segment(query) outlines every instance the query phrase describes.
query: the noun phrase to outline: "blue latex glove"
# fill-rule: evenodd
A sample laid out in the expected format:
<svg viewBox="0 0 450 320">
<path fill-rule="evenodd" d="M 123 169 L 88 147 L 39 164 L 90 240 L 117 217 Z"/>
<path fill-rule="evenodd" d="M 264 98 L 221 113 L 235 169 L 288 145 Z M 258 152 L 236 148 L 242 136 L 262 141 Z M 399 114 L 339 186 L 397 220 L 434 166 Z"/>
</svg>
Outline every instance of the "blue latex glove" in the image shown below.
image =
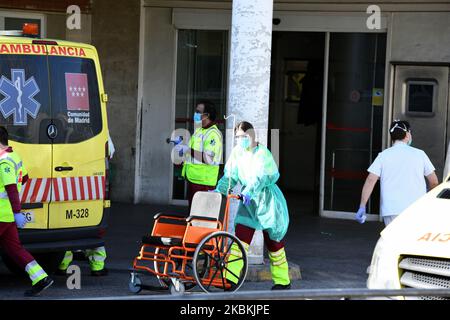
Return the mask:
<svg viewBox="0 0 450 320">
<path fill-rule="evenodd" d="M 14 217 L 16 224 L 18 228 L 24 228 L 27 222 L 27 220 L 24 214 L 20 213 L 14 213 Z"/>
<path fill-rule="evenodd" d="M 183 140 L 183 138 L 184 137 L 180 136 L 175 139 L 177 140 L 172 140 L 171 142 L 175 144 L 173 145 L 177 145 L 180 144 Z"/>
<path fill-rule="evenodd" d="M 361 224 L 363 224 L 365 222 L 366 218 L 366 208 L 364 207 L 360 207 L 355 216 L 355 220 L 356 220 Z"/>
<path fill-rule="evenodd" d="M 177 144 L 174 148 L 176 152 L 178 152 L 180 157 L 182 157 L 189 149 L 190 148 L 186 145 L 182 144 Z"/>
<path fill-rule="evenodd" d="M 251 198 L 249 198 L 251 197 L 245 194 L 240 194 L 241 200 L 242 200 L 244 205 L 246 206 L 250 205 Z"/>
</svg>

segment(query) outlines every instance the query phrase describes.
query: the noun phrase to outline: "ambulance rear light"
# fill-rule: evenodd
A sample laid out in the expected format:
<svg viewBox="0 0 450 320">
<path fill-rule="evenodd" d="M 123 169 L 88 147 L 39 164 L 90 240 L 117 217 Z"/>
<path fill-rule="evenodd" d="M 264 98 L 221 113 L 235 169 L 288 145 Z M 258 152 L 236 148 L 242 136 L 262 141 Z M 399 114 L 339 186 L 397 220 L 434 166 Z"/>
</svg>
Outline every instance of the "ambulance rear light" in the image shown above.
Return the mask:
<svg viewBox="0 0 450 320">
<path fill-rule="evenodd" d="M 43 40 L 34 40 L 33 39 L 32 44 L 39 45 L 57 45 L 59 44 L 55 41 Z"/>
<path fill-rule="evenodd" d="M 24 36 L 28 36 L 37 37 L 39 34 L 39 28 L 38 24 L 34 23 L 24 23 L 23 26 L 23 30 L 22 28 L 23 34 Z"/>
<path fill-rule="evenodd" d="M 102 227 L 100 227 L 98 231 L 98 237 L 100 238 L 104 238 L 104 237 L 106 234 L 106 229 Z"/>
</svg>

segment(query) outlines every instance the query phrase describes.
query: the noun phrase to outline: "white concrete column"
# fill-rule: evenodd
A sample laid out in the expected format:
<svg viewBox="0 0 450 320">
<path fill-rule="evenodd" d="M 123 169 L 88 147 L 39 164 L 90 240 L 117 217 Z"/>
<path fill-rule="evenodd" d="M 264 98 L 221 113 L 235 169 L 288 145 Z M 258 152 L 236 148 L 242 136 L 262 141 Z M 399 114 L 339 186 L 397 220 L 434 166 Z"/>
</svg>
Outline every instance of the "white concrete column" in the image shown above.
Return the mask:
<svg viewBox="0 0 450 320">
<path fill-rule="evenodd" d="M 273 0 L 233 0 L 232 15 L 231 51 L 229 77 L 228 108 L 228 115 L 233 114 L 236 118 L 236 123 L 244 120 L 252 123 L 257 130 L 258 142 L 267 145 L 269 113 L 270 75 L 272 31 Z M 261 232 L 256 232 L 249 253 L 249 261 L 253 264 L 263 264 L 263 238 Z M 227 156 L 232 148 L 232 130 L 227 130 Z M 227 121 L 227 129 L 232 129 L 233 123 L 232 119 Z"/>
</svg>

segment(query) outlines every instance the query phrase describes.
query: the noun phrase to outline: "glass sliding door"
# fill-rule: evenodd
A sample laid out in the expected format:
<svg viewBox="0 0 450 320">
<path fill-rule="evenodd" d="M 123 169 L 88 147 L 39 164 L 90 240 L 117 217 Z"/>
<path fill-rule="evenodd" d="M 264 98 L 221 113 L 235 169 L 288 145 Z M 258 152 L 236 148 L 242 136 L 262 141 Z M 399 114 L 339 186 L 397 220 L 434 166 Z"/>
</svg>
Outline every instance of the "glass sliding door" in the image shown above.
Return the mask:
<svg viewBox="0 0 450 320">
<path fill-rule="evenodd" d="M 329 61 L 328 84 L 325 157 L 324 204 L 324 211 L 343 212 L 355 212 L 359 205 L 362 187 L 367 175 L 367 169 L 381 150 L 382 146 L 383 111 L 385 68 L 386 34 L 370 33 L 331 33 L 329 47 Z M 368 208 L 369 213 L 378 213 L 379 199 L 379 191 L 375 190 Z"/>
<path fill-rule="evenodd" d="M 226 111 L 226 86 L 228 58 L 228 31 L 194 30 L 178 30 L 177 55 L 177 68 L 175 122 L 175 129 L 187 129 L 192 135 L 193 131 L 193 115 L 195 106 L 197 101 L 205 99 L 212 101 L 215 105 L 217 110 L 217 120 L 219 128 L 225 138 L 223 116 Z M 182 165 L 174 165 L 173 186 L 173 200 L 182 200 L 186 199 L 186 191 L 185 182 L 181 175 L 182 169 Z"/>
</svg>

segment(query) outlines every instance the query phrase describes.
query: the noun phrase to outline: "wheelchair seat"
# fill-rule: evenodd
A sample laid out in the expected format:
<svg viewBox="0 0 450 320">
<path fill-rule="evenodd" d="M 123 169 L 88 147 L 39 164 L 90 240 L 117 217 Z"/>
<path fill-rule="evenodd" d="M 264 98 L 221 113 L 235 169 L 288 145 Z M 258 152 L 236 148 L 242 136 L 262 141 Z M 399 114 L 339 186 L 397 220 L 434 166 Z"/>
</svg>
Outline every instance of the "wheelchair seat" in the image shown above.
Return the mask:
<svg viewBox="0 0 450 320">
<path fill-rule="evenodd" d="M 217 229 L 217 222 L 219 221 L 221 214 L 225 208 L 225 201 L 220 193 L 212 192 L 196 192 L 193 198 L 189 216 L 184 218 L 178 215 L 172 215 L 173 220 L 170 219 L 171 215 L 168 215 L 160 213 L 155 216 L 155 225 L 151 236 L 145 236 L 141 239 L 143 244 L 161 246 L 181 246 L 184 238 L 184 232 L 188 223 L 195 227 Z M 198 244 L 185 244 L 190 247 L 194 247 Z M 160 221 L 160 216 L 163 221 Z"/>
</svg>

